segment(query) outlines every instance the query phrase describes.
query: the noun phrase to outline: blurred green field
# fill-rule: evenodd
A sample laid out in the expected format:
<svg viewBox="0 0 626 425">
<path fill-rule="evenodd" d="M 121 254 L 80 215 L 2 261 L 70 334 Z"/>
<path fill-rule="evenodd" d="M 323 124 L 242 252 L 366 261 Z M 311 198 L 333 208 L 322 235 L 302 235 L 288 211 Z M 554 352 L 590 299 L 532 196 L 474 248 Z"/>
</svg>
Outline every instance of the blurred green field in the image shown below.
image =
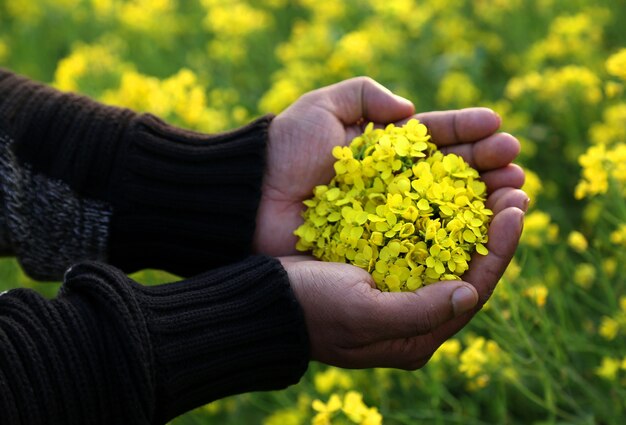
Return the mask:
<svg viewBox="0 0 626 425">
<path fill-rule="evenodd" d="M 479 105 L 491 107 L 503 116 L 503 130 L 516 135 L 523 142 L 520 163 L 529 173 L 525 188 L 533 199 L 520 248 L 488 307 L 465 330 L 444 346 L 424 369 L 414 372 L 387 370 L 345 371 L 312 363 L 303 381 L 285 391 L 247 394 L 223 399 L 176 419 L 172 424 L 264 424 L 268 425 L 380 423 L 391 424 L 621 424 L 626 423 L 626 123 L 626 0 L 347 0 L 0 0 L 0 65 L 30 77 L 113 104 L 154 113 L 174 124 L 208 133 L 233 128 L 265 112 L 279 112 L 306 91 L 356 75 L 368 75 L 414 102 L 419 112 Z M 0 290 L 25 285 L 53 297 L 59 284 L 33 282 L 22 273 L 14 259 L 0 261 Z M 173 278 L 158 271 L 146 271 L 133 276 L 145 284 Z"/>
</svg>

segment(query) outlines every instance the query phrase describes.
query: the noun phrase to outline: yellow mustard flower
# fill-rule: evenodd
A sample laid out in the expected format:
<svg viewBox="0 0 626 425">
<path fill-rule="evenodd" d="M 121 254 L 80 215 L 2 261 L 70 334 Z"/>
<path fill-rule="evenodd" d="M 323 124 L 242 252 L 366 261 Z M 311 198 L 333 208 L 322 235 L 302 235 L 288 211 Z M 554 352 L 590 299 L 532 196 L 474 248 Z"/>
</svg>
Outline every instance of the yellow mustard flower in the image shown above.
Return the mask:
<svg viewBox="0 0 626 425">
<path fill-rule="evenodd" d="M 457 71 L 447 73 L 440 83 L 437 95 L 437 100 L 440 105 L 448 107 L 461 108 L 470 106 L 477 103 L 481 97 L 481 93 L 479 89 L 472 81 L 469 75 Z"/>
<path fill-rule="evenodd" d="M 347 8 L 346 3 L 332 0 L 298 0 L 298 2 L 312 13 L 315 19 L 322 21 L 328 21 L 340 19 L 346 12 Z"/>
<path fill-rule="evenodd" d="M 576 266 L 574 274 L 574 282 L 579 286 L 585 289 L 589 289 L 592 285 L 595 279 L 596 275 L 596 269 L 592 264 L 588 263 L 583 263 Z"/>
<path fill-rule="evenodd" d="M 132 65 L 121 60 L 120 55 L 121 45 L 113 39 L 104 39 L 100 42 L 95 44 L 85 44 L 79 43 L 74 46 L 70 54 L 58 62 L 55 72 L 53 85 L 57 88 L 64 91 L 71 91 L 92 94 L 94 90 L 99 93 L 98 86 L 107 87 L 107 82 L 120 80 L 122 74 L 133 69 Z"/>
<path fill-rule="evenodd" d="M 468 389 L 475 391 L 485 387 L 489 384 L 493 375 L 500 373 L 512 375 L 514 374 L 508 366 L 511 361 L 508 356 L 495 341 L 486 339 L 483 337 L 475 337 L 470 339 L 467 346 L 464 351 L 460 354 L 459 371 L 465 375 L 469 380 L 468 385 Z"/>
<path fill-rule="evenodd" d="M 617 229 L 613 231 L 610 235 L 610 240 L 613 244 L 622 246 L 626 247 L 626 224 L 620 224 Z"/>
<path fill-rule="evenodd" d="M 193 71 L 184 68 L 168 78 L 161 79 L 134 71 L 123 72 L 119 87 L 114 90 L 106 90 L 101 99 L 106 103 L 127 107 L 140 111 L 150 112 L 165 119 L 180 123 L 188 128 L 208 132 L 223 130 L 228 124 L 228 113 L 209 106 L 205 87 Z M 216 104 L 225 109 L 223 99 L 218 99 L 227 95 L 233 97 L 236 103 L 236 94 L 213 91 L 212 104 Z"/>
<path fill-rule="evenodd" d="M 333 149 L 335 176 L 328 185 L 317 186 L 311 199 L 305 201 L 304 223 L 294 232 L 299 238 L 297 249 L 311 252 L 318 258 L 328 261 L 351 263 L 370 272 L 379 288 L 384 291 L 412 291 L 425 284 L 443 280 L 458 279 L 468 268 L 472 252 L 486 256 L 487 231 L 492 213 L 485 205 L 486 189 L 477 172 L 460 157 L 453 154 L 444 155 L 430 140 L 427 127 L 413 118 L 400 128 L 392 124 L 383 129 L 375 129 L 371 122 L 362 134 L 353 139 L 349 146 L 338 146 Z"/>
<path fill-rule="evenodd" d="M 290 408 L 277 410 L 263 420 L 263 425 L 300 425 L 304 423 L 304 415 L 298 409 Z"/>
<path fill-rule="evenodd" d="M 36 25 L 37 23 L 45 13 L 45 10 L 39 2 L 32 1 L 12 0 L 6 0 L 4 3 L 4 10 L 10 18 L 32 25 Z"/>
<path fill-rule="evenodd" d="M 363 401 L 363 395 L 356 391 L 348 391 L 342 398 L 339 394 L 335 393 L 331 395 L 327 403 L 317 399 L 312 402 L 313 409 L 317 412 L 312 421 L 312 425 L 331 425 L 333 419 L 341 420 L 341 423 L 346 423 L 346 419 L 351 423 L 362 425 L 381 425 L 383 418 L 376 407 L 368 407 Z"/>
<path fill-rule="evenodd" d="M 622 96 L 624 92 L 624 83 L 618 83 L 614 81 L 608 81 L 604 83 L 604 90 L 605 96 L 609 99 L 613 99 L 618 98 Z"/>
<path fill-rule="evenodd" d="M 171 33 L 177 29 L 176 19 L 178 15 L 176 13 L 177 3 L 173 0 L 131 0 L 119 4 L 119 18 L 122 23 L 133 30 L 148 32 L 154 37 L 154 35 Z"/>
<path fill-rule="evenodd" d="M 509 99 L 516 100 L 531 95 L 557 109 L 562 109 L 570 107 L 571 101 L 581 101 L 593 105 L 601 101 L 603 94 L 601 81 L 595 72 L 585 66 L 569 65 L 561 68 L 548 68 L 542 72 L 533 71 L 525 75 L 513 78 L 507 83 L 506 94 Z"/>
<path fill-rule="evenodd" d="M 607 357 L 603 357 L 601 365 L 595 370 L 596 374 L 601 377 L 607 380 L 614 380 L 616 379 L 620 369 L 621 363 L 619 359 Z"/>
<path fill-rule="evenodd" d="M 312 422 L 313 425 L 326 425 L 331 423 L 331 418 L 338 412 L 339 412 L 342 406 L 342 401 L 338 394 L 332 394 L 329 399 L 327 403 L 325 403 L 318 399 L 313 400 L 312 407 L 317 413 L 313 419 Z"/>
<path fill-rule="evenodd" d="M 364 404 L 362 394 L 355 391 L 349 391 L 344 397 L 344 401 L 342 409 L 345 415 L 355 424 L 369 424 L 373 425 L 382 423 L 382 418 L 376 407 L 370 408 Z"/>
<path fill-rule="evenodd" d="M 535 211 L 526 215 L 522 236 L 520 240 L 520 244 L 529 246 L 535 248 L 541 247 L 544 243 L 554 243 L 557 239 L 559 231 L 558 225 L 551 222 L 551 218 L 550 215 L 542 211 Z"/>
<path fill-rule="evenodd" d="M 607 193 L 608 187 L 608 173 L 606 170 L 606 147 L 603 145 L 597 145 L 589 148 L 586 153 L 579 157 L 579 163 L 582 167 L 582 179 L 575 188 L 575 198 L 580 199 L 597 194 Z"/>
<path fill-rule="evenodd" d="M 609 74 L 616 76 L 626 81 L 626 48 L 623 48 L 608 58 L 606 62 L 606 68 Z"/>
<path fill-rule="evenodd" d="M 626 126 L 623 125 L 626 120 L 626 103 L 621 102 L 614 105 L 611 105 L 605 108 L 602 114 L 603 118 L 602 121 L 592 124 L 589 131 L 589 135 L 593 144 L 601 144 L 609 146 L 619 143 L 626 143 Z"/>
<path fill-rule="evenodd" d="M 603 316 L 599 328 L 598 333 L 604 338 L 608 340 L 612 340 L 616 338 L 618 334 L 622 333 L 626 331 L 626 295 L 619 298 L 619 309 L 615 313 L 610 316 Z"/>
<path fill-rule="evenodd" d="M 587 11 L 572 15 L 557 16 L 552 22 L 547 37 L 534 45 L 530 51 L 529 58 L 533 67 L 548 61 L 558 59 L 578 59 L 578 63 L 582 63 L 597 51 L 603 38 L 603 31 L 602 27 L 604 18 L 602 9 L 592 16 Z"/>
<path fill-rule="evenodd" d="M 314 375 L 314 384 L 317 391 L 322 394 L 326 394 L 337 388 L 348 389 L 353 386 L 353 382 L 349 374 L 342 370 L 334 367 L 329 367 L 325 370 Z"/>
<path fill-rule="evenodd" d="M 457 360 L 458 356 L 461 351 L 461 344 L 459 340 L 453 338 L 444 342 L 437 350 L 433 355 L 431 360 L 432 362 L 449 361 Z"/>
<path fill-rule="evenodd" d="M 251 33 L 266 28 L 272 21 L 272 17 L 268 12 L 252 7 L 248 2 L 235 0 L 201 0 L 201 4 L 205 7 L 207 14 L 204 20 L 204 24 L 207 29 L 223 37 L 231 37 L 238 38 L 246 36 Z"/>
<path fill-rule="evenodd" d="M 608 340 L 613 340 L 617 335 L 620 329 L 619 322 L 613 318 L 608 316 L 603 316 L 598 332 L 604 338 Z"/>
<path fill-rule="evenodd" d="M 614 182 L 624 195 L 626 195 L 626 143 L 618 143 L 608 147 L 603 144 L 591 146 L 584 154 L 579 157 L 579 162 L 582 167 L 582 178 L 579 182 L 575 190 L 575 197 L 579 199 L 605 193 L 609 190 L 610 182 Z"/>
<path fill-rule="evenodd" d="M 583 252 L 587 250 L 588 244 L 587 240 L 583 234 L 577 231 L 573 231 L 568 235 L 568 239 L 567 241 L 569 246 L 573 249 L 578 252 Z"/>
<path fill-rule="evenodd" d="M 611 278 L 615 275 L 617 268 L 618 264 L 617 260 L 613 257 L 609 257 L 609 258 L 604 259 L 602 263 L 602 268 L 603 272 L 607 275 L 607 277 Z"/>
<path fill-rule="evenodd" d="M 548 288 L 544 285 L 539 284 L 528 287 L 524 290 L 523 295 L 527 297 L 533 301 L 538 307 L 544 307 L 546 302 L 547 297 L 549 293 Z"/>
</svg>

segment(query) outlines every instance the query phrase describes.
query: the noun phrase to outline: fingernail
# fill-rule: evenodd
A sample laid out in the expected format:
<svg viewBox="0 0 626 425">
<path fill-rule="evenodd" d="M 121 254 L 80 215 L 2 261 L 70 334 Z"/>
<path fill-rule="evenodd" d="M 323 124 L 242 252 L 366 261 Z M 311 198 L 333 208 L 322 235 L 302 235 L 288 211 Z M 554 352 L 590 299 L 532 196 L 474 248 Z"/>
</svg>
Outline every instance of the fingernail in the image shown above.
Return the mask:
<svg viewBox="0 0 626 425">
<path fill-rule="evenodd" d="M 526 200 L 524 202 L 524 207 L 523 211 L 525 212 L 529 210 L 528 209 L 530 202 L 530 198 L 526 198 Z"/>
<path fill-rule="evenodd" d="M 453 292 L 451 300 L 455 316 L 459 316 L 469 311 L 474 308 L 478 301 L 475 292 L 465 286 L 461 286 Z"/>
</svg>

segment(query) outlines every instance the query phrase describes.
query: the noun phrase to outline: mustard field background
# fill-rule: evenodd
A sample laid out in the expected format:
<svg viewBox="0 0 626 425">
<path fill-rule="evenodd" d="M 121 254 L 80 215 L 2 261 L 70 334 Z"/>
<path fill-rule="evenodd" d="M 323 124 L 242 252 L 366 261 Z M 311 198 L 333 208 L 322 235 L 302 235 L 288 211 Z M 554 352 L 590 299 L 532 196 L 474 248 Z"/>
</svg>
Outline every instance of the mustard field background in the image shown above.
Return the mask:
<svg viewBox="0 0 626 425">
<path fill-rule="evenodd" d="M 486 309 L 464 331 L 445 344 L 426 367 L 416 372 L 389 370 L 346 371 L 312 363 L 302 382 L 284 391 L 248 394 L 223 399 L 176 419 L 172 424 L 263 424 L 267 425 L 332 424 L 626 424 L 626 92 L 626 0 L 296 0 L 0 0 L 0 65 L 62 89 L 80 92 L 102 101 L 154 113 L 174 124 L 210 133 L 242 125 L 261 113 L 279 112 L 306 91 L 356 75 L 369 75 L 414 102 L 419 112 L 479 105 L 492 107 L 503 116 L 503 129 L 522 140 L 520 162 L 529 173 L 525 188 L 532 198 L 519 251 Z M 0 289 L 26 285 L 53 297 L 58 285 L 31 282 L 11 259 L 0 263 Z M 154 270 L 134 275 L 144 283 L 172 279 Z"/>
</svg>

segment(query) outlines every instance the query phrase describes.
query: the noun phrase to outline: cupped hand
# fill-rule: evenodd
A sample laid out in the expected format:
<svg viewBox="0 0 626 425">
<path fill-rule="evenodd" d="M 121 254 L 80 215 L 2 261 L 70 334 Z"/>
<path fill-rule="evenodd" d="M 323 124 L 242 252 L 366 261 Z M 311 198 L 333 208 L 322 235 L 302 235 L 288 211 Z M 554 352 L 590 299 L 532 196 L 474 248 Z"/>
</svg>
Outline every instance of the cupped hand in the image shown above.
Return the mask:
<svg viewBox="0 0 626 425">
<path fill-rule="evenodd" d="M 349 144 L 352 139 L 361 133 L 368 121 L 383 125 L 392 122 L 401 124 L 413 116 L 414 108 L 410 101 L 395 95 L 372 79 L 359 77 L 307 93 L 274 119 L 270 126 L 266 170 L 263 181 L 253 245 L 255 252 L 276 256 L 296 255 L 296 238 L 292 233 L 302 222 L 302 202 L 310 197 L 315 186 L 328 183 L 332 179 L 334 158 L 331 153 L 333 146 Z M 414 116 L 429 126 L 433 141 L 445 151 L 459 154 L 480 171 L 490 194 L 494 194 L 501 188 L 520 188 L 525 176 L 521 169 L 511 163 L 519 152 L 519 142 L 513 137 L 504 133 L 496 133 L 500 125 L 500 118 L 491 110 L 484 108 L 470 108 L 465 110 L 423 113 Z"/>
<path fill-rule="evenodd" d="M 442 343 L 464 327 L 490 296 L 515 252 L 522 229 L 523 210 L 527 207 L 522 191 L 511 188 L 501 189 L 492 207 L 496 213 L 489 229 L 488 256 L 476 255 L 462 281 L 438 282 L 421 288 L 414 292 L 379 292 L 368 272 L 347 264 L 318 262 L 306 257 L 284 257 L 280 259 L 287 272 L 294 292 L 303 310 L 308 330 L 313 360 L 341 367 L 352 368 L 389 367 L 413 370 L 423 366 Z"/>
</svg>

